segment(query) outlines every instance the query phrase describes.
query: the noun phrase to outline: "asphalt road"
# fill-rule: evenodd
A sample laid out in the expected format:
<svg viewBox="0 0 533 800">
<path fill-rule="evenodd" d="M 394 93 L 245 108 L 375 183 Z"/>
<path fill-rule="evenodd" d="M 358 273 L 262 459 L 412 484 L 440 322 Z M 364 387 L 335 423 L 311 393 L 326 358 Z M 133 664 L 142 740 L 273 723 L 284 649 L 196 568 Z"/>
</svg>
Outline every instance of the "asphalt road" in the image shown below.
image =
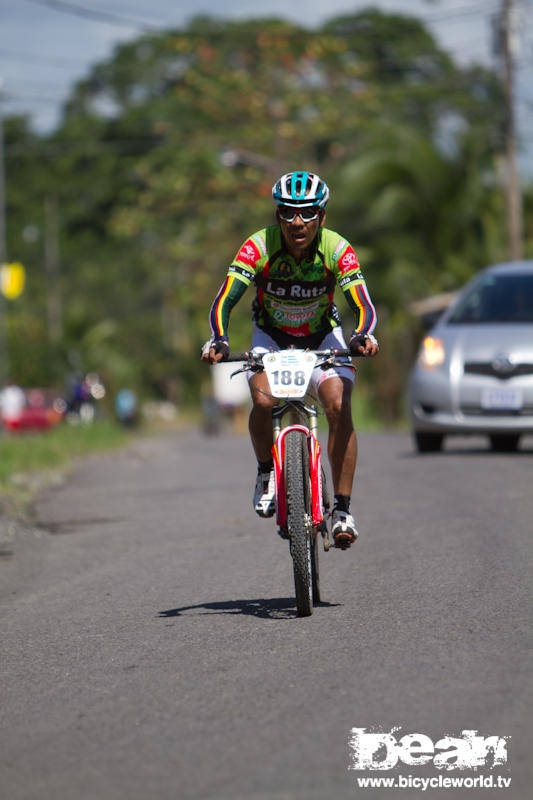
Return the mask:
<svg viewBox="0 0 533 800">
<path fill-rule="evenodd" d="M 191 431 L 140 441 L 127 451 L 93 458 L 79 466 L 65 485 L 45 494 L 37 504 L 37 528 L 20 532 L 11 544 L 12 556 L 0 561 L 1 687 L 0 797 L 4 800 L 177 800 L 193 797 L 217 800 L 327 800 L 341 798 L 527 798 L 531 788 L 531 561 L 533 525 L 533 446 L 515 455 L 490 454 L 483 440 L 452 442 L 441 455 L 416 456 L 406 435 L 362 435 L 355 508 L 361 536 L 352 550 L 321 555 L 323 603 L 309 619 L 296 618 L 288 545 L 276 535 L 273 522 L 257 518 L 250 509 L 255 468 L 247 438 L 228 435 L 208 439 Z M 426 734 L 435 743 L 444 736 L 475 729 L 483 736 L 508 736 L 508 766 L 474 772 L 411 766 L 388 772 L 354 770 L 349 740 L 351 728 Z M 510 776 L 510 789 L 365 789 L 358 786 L 359 777 L 416 776 Z"/>
</svg>

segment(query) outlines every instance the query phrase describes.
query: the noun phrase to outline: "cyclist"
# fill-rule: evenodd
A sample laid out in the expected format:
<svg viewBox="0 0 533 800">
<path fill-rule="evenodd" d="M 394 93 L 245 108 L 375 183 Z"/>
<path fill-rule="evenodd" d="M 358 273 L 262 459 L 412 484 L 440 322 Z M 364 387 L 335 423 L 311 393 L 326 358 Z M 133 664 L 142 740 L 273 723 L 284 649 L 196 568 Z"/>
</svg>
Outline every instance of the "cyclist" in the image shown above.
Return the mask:
<svg viewBox="0 0 533 800">
<path fill-rule="evenodd" d="M 259 353 L 294 346 L 315 349 L 346 348 L 338 312 L 333 301 L 335 286 L 339 284 L 355 317 L 355 325 L 348 347 L 355 356 L 374 356 L 378 351 L 378 343 L 372 334 L 376 323 L 376 315 L 355 253 L 349 242 L 333 231 L 324 227 L 329 188 L 317 174 L 303 171 L 285 174 L 274 185 L 272 193 L 276 208 L 276 224 L 256 232 L 244 242 L 228 270 L 227 276 L 212 305 L 210 314 L 211 338 L 202 349 L 202 359 L 211 365 L 225 359 L 229 353 L 228 327 L 231 311 L 251 283 L 255 283 L 256 295 L 253 305 L 253 325 L 252 348 Z M 336 546 L 344 549 L 354 542 L 359 534 L 349 507 L 357 458 L 357 440 L 351 416 L 351 395 L 355 372 L 349 358 L 345 363 L 325 370 L 318 368 L 313 372 L 312 385 L 324 409 L 329 428 L 328 453 L 332 471 L 335 500 L 332 516 L 332 536 Z M 259 516 L 267 517 L 275 514 L 275 493 L 272 448 L 271 410 L 277 401 L 270 396 L 266 374 L 248 372 L 248 376 L 253 404 L 248 425 L 258 465 L 253 505 Z"/>
</svg>

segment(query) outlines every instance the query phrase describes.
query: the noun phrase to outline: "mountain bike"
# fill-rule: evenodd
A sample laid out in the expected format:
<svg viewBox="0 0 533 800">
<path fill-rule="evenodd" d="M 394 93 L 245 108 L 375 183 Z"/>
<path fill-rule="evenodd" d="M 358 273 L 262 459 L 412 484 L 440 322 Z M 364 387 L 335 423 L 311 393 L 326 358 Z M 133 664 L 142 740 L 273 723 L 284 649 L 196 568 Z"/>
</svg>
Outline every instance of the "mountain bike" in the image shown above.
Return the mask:
<svg viewBox="0 0 533 800">
<path fill-rule="evenodd" d="M 309 616 L 320 599 L 318 544 L 320 534 L 325 553 L 329 551 L 331 544 L 328 527 L 330 505 L 325 474 L 321 462 L 321 449 L 317 434 L 318 408 L 305 399 L 313 370 L 317 367 L 325 369 L 340 364 L 339 358 L 352 355 L 348 349 L 331 349 L 319 351 L 290 348 L 285 350 L 262 353 L 231 354 L 228 360 L 244 362 L 243 367 L 232 374 L 249 371 L 266 373 L 272 396 L 281 401 L 272 408 L 273 440 L 273 453 L 276 493 L 276 519 L 281 537 L 288 540 L 293 567 L 296 604 L 298 616 Z"/>
</svg>

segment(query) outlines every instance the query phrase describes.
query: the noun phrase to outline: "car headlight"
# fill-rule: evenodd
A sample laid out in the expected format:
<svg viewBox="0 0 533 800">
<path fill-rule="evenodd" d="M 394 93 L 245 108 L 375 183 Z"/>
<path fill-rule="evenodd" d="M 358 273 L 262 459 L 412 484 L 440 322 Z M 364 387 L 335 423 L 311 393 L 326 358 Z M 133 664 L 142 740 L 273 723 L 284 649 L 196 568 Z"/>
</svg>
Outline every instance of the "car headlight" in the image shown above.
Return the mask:
<svg viewBox="0 0 533 800">
<path fill-rule="evenodd" d="M 423 340 L 419 357 L 419 363 L 422 368 L 427 369 L 433 369 L 441 365 L 445 359 L 445 350 L 444 345 L 441 339 L 428 336 Z"/>
</svg>

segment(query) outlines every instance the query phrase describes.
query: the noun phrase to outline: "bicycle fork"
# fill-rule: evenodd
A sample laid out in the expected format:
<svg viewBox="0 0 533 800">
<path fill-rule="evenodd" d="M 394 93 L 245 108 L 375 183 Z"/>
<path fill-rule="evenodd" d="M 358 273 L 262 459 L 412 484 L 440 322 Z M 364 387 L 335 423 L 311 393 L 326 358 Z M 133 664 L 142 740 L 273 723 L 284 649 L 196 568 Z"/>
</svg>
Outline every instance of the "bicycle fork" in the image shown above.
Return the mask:
<svg viewBox="0 0 533 800">
<path fill-rule="evenodd" d="M 317 435 L 317 410 L 315 406 L 308 405 L 300 401 L 292 401 L 284 405 L 274 407 L 272 412 L 273 420 L 273 432 L 274 436 L 273 455 L 275 474 L 277 523 L 283 532 L 287 531 L 286 485 L 284 472 L 285 456 L 285 437 L 289 431 L 300 431 L 306 438 L 309 457 L 311 496 L 311 517 L 309 521 L 310 527 L 314 527 L 322 534 L 324 550 L 328 551 L 331 544 L 324 512 L 329 510 L 329 500 L 324 496 L 323 475 L 321 463 L 321 447 Z M 290 413 L 290 424 L 282 429 L 282 418 L 286 413 Z M 301 417 L 309 419 L 309 427 L 298 422 Z"/>
</svg>

